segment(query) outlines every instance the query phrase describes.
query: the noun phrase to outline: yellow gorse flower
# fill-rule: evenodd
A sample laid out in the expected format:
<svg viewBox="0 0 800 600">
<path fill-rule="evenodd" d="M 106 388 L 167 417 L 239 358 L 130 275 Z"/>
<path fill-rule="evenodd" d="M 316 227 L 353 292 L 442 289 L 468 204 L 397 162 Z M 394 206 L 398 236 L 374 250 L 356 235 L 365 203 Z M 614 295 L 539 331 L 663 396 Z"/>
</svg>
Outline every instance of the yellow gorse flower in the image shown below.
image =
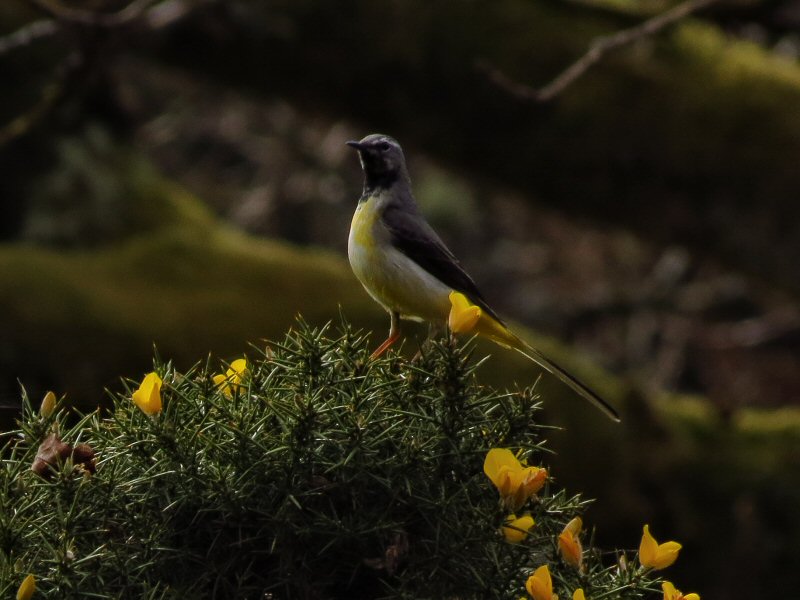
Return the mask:
<svg viewBox="0 0 800 600">
<path fill-rule="evenodd" d="M 700 596 L 696 593 L 691 593 L 684 596 L 681 591 L 676 589 L 672 583 L 668 581 L 664 581 L 662 584 L 663 596 L 663 600 L 700 600 Z"/>
<path fill-rule="evenodd" d="M 16 594 L 16 600 L 30 600 L 36 590 L 36 584 L 34 574 L 28 574 L 21 583 Z"/>
<path fill-rule="evenodd" d="M 582 570 L 583 549 L 579 537 L 582 527 L 582 521 L 580 517 L 575 517 L 565 526 L 558 538 L 558 547 L 563 560 L 568 564 L 579 570 Z"/>
<path fill-rule="evenodd" d="M 584 593 L 582 588 L 577 588 L 573 594 L 573 600 L 586 600 L 585 597 Z"/>
<path fill-rule="evenodd" d="M 526 538 L 530 529 L 534 524 L 534 519 L 529 515 L 524 515 L 518 518 L 513 513 L 506 518 L 504 525 L 501 527 L 501 531 L 507 541 L 511 543 L 518 543 Z"/>
<path fill-rule="evenodd" d="M 453 291 L 448 295 L 451 303 L 451 308 L 448 319 L 448 325 L 450 330 L 455 333 L 466 333 L 472 331 L 478 322 L 482 313 L 481 308 L 471 303 L 463 293 Z"/>
<path fill-rule="evenodd" d="M 232 362 L 225 374 L 217 374 L 213 376 L 213 381 L 221 390 L 225 396 L 230 397 L 238 390 L 247 368 L 247 363 L 245 358 L 240 358 Z"/>
<path fill-rule="evenodd" d="M 532 575 L 528 579 L 525 586 L 527 591 L 534 600 L 557 600 L 557 596 L 553 594 L 551 577 L 547 565 L 543 565 L 536 569 Z"/>
<path fill-rule="evenodd" d="M 644 567 L 658 570 L 666 568 L 674 563 L 682 546 L 678 542 L 670 541 L 660 544 L 656 541 L 649 531 L 649 525 L 644 525 L 642 536 L 639 549 L 639 562 Z"/>
<path fill-rule="evenodd" d="M 162 412 L 162 406 L 161 391 L 162 381 L 156 372 L 151 372 L 145 376 L 138 389 L 133 392 L 132 399 L 139 409 L 149 416 Z"/>
<path fill-rule="evenodd" d="M 542 488 L 547 478 L 547 472 L 545 468 L 531 467 L 524 467 L 509 449 L 494 448 L 487 453 L 484 464 L 484 472 L 497 488 L 506 506 L 513 511 L 517 510 L 532 496 Z"/>
</svg>

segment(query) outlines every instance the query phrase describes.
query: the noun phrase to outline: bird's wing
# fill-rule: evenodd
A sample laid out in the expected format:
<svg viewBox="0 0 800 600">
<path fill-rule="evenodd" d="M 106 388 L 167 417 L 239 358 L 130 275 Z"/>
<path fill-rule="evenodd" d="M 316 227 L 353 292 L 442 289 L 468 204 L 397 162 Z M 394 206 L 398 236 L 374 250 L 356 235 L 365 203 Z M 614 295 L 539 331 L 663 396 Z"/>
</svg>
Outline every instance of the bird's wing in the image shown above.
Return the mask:
<svg viewBox="0 0 800 600">
<path fill-rule="evenodd" d="M 418 212 L 400 204 L 387 206 L 381 217 L 381 222 L 390 234 L 392 245 L 451 289 L 461 292 L 488 314 L 502 324 L 502 320 L 488 305 L 474 282 L 461 266 L 453 254 L 430 226 Z"/>
<path fill-rule="evenodd" d="M 479 306 L 502 326 L 500 335 L 489 334 L 490 339 L 504 346 L 512 348 L 525 356 L 556 377 L 577 393 L 598 407 L 613 420 L 620 421 L 619 417 L 615 410 L 596 393 L 576 378 L 555 363 L 510 332 L 492 309 L 486 304 L 472 279 L 461 267 L 456 258 L 418 212 L 401 204 L 386 207 L 381 217 L 381 222 L 390 234 L 392 244 L 405 255 L 449 287 L 463 293 L 472 301 Z"/>
</svg>

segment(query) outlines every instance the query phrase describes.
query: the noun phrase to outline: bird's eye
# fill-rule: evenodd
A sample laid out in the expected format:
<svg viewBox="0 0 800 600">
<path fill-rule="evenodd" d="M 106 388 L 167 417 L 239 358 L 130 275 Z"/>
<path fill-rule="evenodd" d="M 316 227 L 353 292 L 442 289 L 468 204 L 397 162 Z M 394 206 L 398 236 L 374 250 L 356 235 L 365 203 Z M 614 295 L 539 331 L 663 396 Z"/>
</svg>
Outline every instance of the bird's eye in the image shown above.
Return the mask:
<svg viewBox="0 0 800 600">
<path fill-rule="evenodd" d="M 387 142 L 380 142 L 382 143 L 378 144 L 378 149 L 382 151 L 386 151 L 390 148 L 390 144 Z"/>
</svg>

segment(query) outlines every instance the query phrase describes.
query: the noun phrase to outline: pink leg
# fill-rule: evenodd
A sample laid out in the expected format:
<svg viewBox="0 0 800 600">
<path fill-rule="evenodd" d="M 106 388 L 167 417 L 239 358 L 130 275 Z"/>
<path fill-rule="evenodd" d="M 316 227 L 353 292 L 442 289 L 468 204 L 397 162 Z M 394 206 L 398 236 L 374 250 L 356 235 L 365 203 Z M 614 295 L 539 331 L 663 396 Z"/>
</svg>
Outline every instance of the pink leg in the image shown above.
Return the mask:
<svg viewBox="0 0 800 600">
<path fill-rule="evenodd" d="M 391 319 L 389 336 L 371 355 L 370 359 L 376 359 L 385 353 L 400 337 L 399 318 L 399 314 L 394 312 L 390 312 L 390 321 Z"/>
</svg>

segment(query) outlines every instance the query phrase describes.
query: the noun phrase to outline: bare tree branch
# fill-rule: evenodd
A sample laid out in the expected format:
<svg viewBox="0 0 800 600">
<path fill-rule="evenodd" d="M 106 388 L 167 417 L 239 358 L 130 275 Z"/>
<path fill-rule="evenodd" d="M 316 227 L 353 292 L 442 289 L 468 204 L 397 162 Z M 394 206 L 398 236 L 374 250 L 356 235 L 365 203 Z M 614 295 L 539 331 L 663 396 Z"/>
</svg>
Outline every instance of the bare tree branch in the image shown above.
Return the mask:
<svg viewBox="0 0 800 600">
<path fill-rule="evenodd" d="M 133 0 L 123 8 L 116 12 L 108 13 L 71 8 L 58 3 L 52 0 L 26 0 L 32 5 L 58 21 L 73 23 L 96 27 L 106 27 L 110 28 L 122 26 L 141 17 L 149 7 L 160 0 Z"/>
<path fill-rule="evenodd" d="M 32 5 L 47 14 L 50 18 L 34 21 L 7 35 L 0 38 L 0 56 L 44 38 L 55 35 L 71 25 L 77 25 L 89 28 L 118 28 L 137 21 L 142 21 L 144 29 L 151 31 L 166 27 L 188 15 L 200 6 L 212 4 L 221 0 L 133 0 L 118 12 L 107 13 L 71 8 L 52 0 L 26 0 Z M 24 112 L 0 127 L 0 147 L 26 133 L 49 112 L 65 95 L 69 82 L 83 62 L 80 53 L 75 50 L 57 65 L 53 79 L 44 86 L 39 101 Z"/>
<path fill-rule="evenodd" d="M 0 39 L 0 56 L 17 48 L 26 46 L 38 40 L 55 34 L 60 31 L 60 26 L 53 20 L 46 19 L 32 22 L 5 36 Z"/>
<path fill-rule="evenodd" d="M 58 34 L 66 23 L 95 27 L 110 28 L 119 27 L 140 19 L 144 21 L 148 29 L 159 29 L 185 16 L 200 4 L 208 4 L 210 0 L 134 0 L 124 8 L 114 13 L 102 13 L 65 7 L 49 0 L 27 0 L 30 4 L 48 15 L 52 18 L 34 21 L 5 36 L 0 38 L 0 56 L 21 47 L 29 45 L 41 39 Z"/>
<path fill-rule="evenodd" d="M 149 8 L 144 16 L 144 20 L 148 29 L 155 30 L 168 26 L 181 19 L 200 6 L 212 4 L 220 0 L 165 0 Z"/>
<path fill-rule="evenodd" d="M 539 89 L 514 81 L 484 59 L 475 64 L 496 85 L 517 98 L 527 101 L 546 102 L 556 97 L 583 75 L 609 52 L 644 38 L 652 36 L 694 13 L 715 3 L 720 0 L 686 0 L 680 4 L 633 27 L 619 31 L 613 34 L 597 38 L 592 41 L 586 53 L 564 70 L 548 84 Z"/>
</svg>

